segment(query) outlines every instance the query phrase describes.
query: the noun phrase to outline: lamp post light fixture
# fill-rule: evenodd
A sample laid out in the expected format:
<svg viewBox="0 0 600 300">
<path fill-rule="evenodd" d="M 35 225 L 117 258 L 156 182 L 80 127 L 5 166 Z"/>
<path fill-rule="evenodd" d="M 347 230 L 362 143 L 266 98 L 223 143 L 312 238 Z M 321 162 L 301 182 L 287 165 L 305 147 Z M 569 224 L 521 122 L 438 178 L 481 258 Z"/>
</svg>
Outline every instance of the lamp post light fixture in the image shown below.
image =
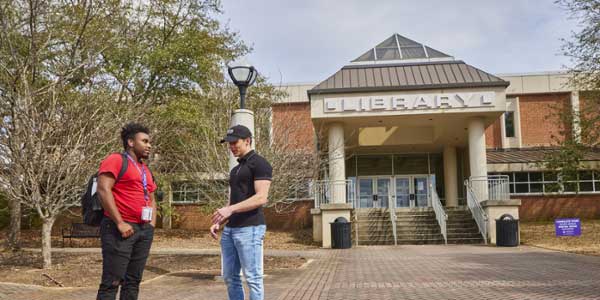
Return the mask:
<svg viewBox="0 0 600 300">
<path fill-rule="evenodd" d="M 240 108 L 245 110 L 245 98 L 247 87 L 251 85 L 255 82 L 258 72 L 254 67 L 246 64 L 242 64 L 238 65 L 228 65 L 228 72 L 231 78 L 234 83 L 238 88 L 240 93 Z"/>
</svg>

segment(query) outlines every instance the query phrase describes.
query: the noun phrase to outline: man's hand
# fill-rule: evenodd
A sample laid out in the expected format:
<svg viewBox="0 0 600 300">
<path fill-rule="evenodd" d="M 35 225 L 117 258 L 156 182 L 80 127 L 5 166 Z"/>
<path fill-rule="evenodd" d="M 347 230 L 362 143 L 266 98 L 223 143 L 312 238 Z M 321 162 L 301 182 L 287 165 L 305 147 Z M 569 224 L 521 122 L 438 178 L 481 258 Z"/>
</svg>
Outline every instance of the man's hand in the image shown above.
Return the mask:
<svg viewBox="0 0 600 300">
<path fill-rule="evenodd" d="M 233 212 L 229 206 L 227 206 L 219 209 L 213 213 L 212 219 L 212 223 L 215 224 L 220 224 L 222 223 L 231 216 Z"/>
<path fill-rule="evenodd" d="M 134 234 L 134 232 L 133 227 L 129 224 L 125 222 L 123 222 L 116 225 L 121 234 L 123 238 L 127 238 Z"/>
<path fill-rule="evenodd" d="M 215 240 L 218 239 L 218 232 L 220 228 L 220 225 L 218 224 L 213 224 L 210 228 L 210 234 Z"/>
</svg>

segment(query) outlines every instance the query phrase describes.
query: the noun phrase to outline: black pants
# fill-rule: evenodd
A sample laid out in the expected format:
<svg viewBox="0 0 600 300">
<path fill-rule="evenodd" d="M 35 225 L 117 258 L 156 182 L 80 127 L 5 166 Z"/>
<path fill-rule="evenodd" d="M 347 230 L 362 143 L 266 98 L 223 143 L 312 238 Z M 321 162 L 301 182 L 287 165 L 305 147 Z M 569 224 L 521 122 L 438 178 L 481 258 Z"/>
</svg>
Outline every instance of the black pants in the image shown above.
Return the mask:
<svg viewBox="0 0 600 300">
<path fill-rule="evenodd" d="M 103 269 L 101 281 L 97 296 L 97 300 L 116 299 L 116 295 L 120 284 L 121 285 L 120 300 L 138 299 L 139 287 L 152 242 L 154 233 L 154 229 L 149 223 L 141 224 L 130 223 L 133 228 L 135 233 L 126 239 L 122 238 L 121 234 L 113 221 L 105 217 L 102 221 L 100 227 L 103 263 Z"/>
</svg>

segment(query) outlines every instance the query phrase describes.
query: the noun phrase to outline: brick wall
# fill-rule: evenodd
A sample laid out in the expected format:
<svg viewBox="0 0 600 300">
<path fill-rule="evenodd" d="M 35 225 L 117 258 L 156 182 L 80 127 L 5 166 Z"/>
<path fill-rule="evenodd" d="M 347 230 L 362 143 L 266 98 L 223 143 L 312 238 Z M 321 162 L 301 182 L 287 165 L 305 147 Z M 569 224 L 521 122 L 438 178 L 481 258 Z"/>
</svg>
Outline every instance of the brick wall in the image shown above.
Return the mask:
<svg viewBox="0 0 600 300">
<path fill-rule="evenodd" d="M 556 143 L 552 136 L 559 138 L 564 136 L 561 132 L 560 120 L 556 117 L 556 113 L 562 110 L 571 111 L 570 97 L 570 93 L 559 93 L 557 94 L 521 95 L 519 97 L 520 120 L 522 143 L 523 147 L 548 146 Z"/>
<path fill-rule="evenodd" d="M 309 151 L 314 151 L 314 130 L 310 115 L 310 103 L 294 103 L 292 104 L 278 104 L 273 106 L 272 109 L 273 114 L 272 123 L 274 142 L 289 147 L 296 149 L 303 149 Z"/>
<path fill-rule="evenodd" d="M 486 128 L 485 132 L 486 140 L 486 147 L 489 148 L 501 148 L 502 146 L 501 123 L 501 118 L 499 117 L 493 124 Z"/>
<path fill-rule="evenodd" d="M 269 229 L 278 230 L 294 230 L 308 228 L 312 227 L 312 218 L 310 214 L 310 210 L 313 206 L 314 201 L 298 201 L 293 203 L 291 208 L 287 208 L 281 212 L 274 208 L 264 208 L 266 222 Z M 203 212 L 200 206 L 196 205 L 175 205 L 175 211 L 179 216 L 172 226 L 176 228 L 191 230 L 207 230 L 211 225 L 211 216 L 212 212 Z"/>
<path fill-rule="evenodd" d="M 582 142 L 592 145 L 600 145 L 600 136 L 597 131 L 600 126 L 600 92 L 580 92 L 580 105 L 582 134 Z"/>
<path fill-rule="evenodd" d="M 576 217 L 584 219 L 596 219 L 600 218 L 600 195 L 581 194 L 577 195 L 555 195 L 533 196 L 515 196 L 521 200 L 522 204 L 519 210 L 520 219 L 523 221 L 537 221 L 552 220 L 559 217 Z"/>
</svg>

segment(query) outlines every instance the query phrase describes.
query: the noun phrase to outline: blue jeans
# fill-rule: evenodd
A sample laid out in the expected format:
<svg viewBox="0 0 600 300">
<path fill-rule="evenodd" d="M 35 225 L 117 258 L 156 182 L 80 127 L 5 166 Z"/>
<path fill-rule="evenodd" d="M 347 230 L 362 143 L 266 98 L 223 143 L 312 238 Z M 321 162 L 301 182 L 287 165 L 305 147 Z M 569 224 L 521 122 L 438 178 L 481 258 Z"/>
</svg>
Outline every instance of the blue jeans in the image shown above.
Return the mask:
<svg viewBox="0 0 600 300">
<path fill-rule="evenodd" d="M 225 226 L 222 233 L 221 241 L 222 263 L 222 274 L 227 287 L 229 300 L 244 300 L 244 292 L 240 275 L 241 269 L 247 282 L 250 294 L 250 300 L 264 300 L 263 271 L 263 241 L 266 230 L 266 225 L 252 226 L 233 228 Z"/>
</svg>

